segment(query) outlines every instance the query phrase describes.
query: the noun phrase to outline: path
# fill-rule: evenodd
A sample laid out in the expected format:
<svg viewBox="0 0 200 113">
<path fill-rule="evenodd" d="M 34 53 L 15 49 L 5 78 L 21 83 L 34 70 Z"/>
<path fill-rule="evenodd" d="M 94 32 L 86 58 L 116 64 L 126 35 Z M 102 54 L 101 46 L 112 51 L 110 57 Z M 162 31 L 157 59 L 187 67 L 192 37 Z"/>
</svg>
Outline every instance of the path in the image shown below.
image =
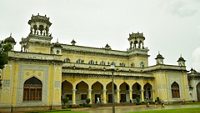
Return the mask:
<svg viewBox="0 0 200 113">
<path fill-rule="evenodd" d="M 135 111 L 151 110 L 167 109 L 185 108 L 193 108 L 198 107 L 199 109 L 200 105 L 167 105 L 163 108 L 162 109 L 160 105 L 155 106 L 153 105 L 152 105 L 149 107 L 148 108 L 144 105 L 138 105 L 140 106 L 133 105 L 135 106 L 116 106 L 115 111 L 116 109 L 116 113 L 125 113 Z M 77 109 L 73 109 L 73 111 L 84 111 L 90 113 L 112 113 L 111 109 L 112 111 L 112 108 L 110 107 L 99 107 L 95 108 L 85 108 Z"/>
</svg>

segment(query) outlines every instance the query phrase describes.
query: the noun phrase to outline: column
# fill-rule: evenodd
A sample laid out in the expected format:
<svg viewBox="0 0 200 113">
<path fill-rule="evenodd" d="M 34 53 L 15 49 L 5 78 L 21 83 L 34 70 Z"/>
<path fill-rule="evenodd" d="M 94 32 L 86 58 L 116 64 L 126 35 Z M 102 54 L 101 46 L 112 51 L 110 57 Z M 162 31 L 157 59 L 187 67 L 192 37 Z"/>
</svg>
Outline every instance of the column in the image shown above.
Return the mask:
<svg viewBox="0 0 200 113">
<path fill-rule="evenodd" d="M 103 89 L 103 104 L 106 104 L 107 102 L 106 93 L 106 89 Z"/>
<path fill-rule="evenodd" d="M 142 86 L 141 91 L 141 101 L 144 102 L 144 90 Z"/>
<path fill-rule="evenodd" d="M 90 104 L 92 104 L 92 89 L 90 87 L 88 90 L 88 97 L 90 100 Z"/>
<path fill-rule="evenodd" d="M 120 103 L 120 89 L 115 90 L 117 91 L 117 98 L 116 103 Z"/>
<path fill-rule="evenodd" d="M 131 104 L 133 102 L 132 97 L 132 90 L 129 90 L 129 99 L 131 100 Z"/>
<path fill-rule="evenodd" d="M 153 88 L 151 91 L 152 97 L 153 102 L 156 98 L 155 95 L 155 90 Z"/>
<path fill-rule="evenodd" d="M 76 103 L 76 89 L 72 89 L 72 104 L 75 105 Z"/>
</svg>

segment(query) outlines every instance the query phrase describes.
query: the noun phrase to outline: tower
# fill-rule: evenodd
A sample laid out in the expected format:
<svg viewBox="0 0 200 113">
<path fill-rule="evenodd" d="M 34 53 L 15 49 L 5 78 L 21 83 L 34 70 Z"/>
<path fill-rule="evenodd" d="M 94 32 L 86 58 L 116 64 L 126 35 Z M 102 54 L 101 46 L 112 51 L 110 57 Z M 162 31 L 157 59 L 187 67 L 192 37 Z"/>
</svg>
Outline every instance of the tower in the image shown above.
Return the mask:
<svg viewBox="0 0 200 113">
<path fill-rule="evenodd" d="M 134 67 L 139 67 L 143 68 L 148 66 L 148 57 L 149 57 L 148 53 L 149 49 L 144 47 L 144 43 L 145 37 L 144 38 L 143 33 L 142 33 L 136 32 L 138 33 L 133 33 L 129 34 L 129 36 L 128 40 L 130 44 L 130 46 L 128 50 L 129 52 L 129 66 Z"/>
<path fill-rule="evenodd" d="M 50 44 L 51 44 L 52 37 L 50 33 L 49 34 L 49 29 L 52 24 L 49 20 L 49 18 L 45 16 L 42 16 L 38 14 L 39 15 L 32 15 L 31 19 L 28 22 L 28 23 L 30 26 L 30 32 L 27 38 L 22 38 L 21 43 L 20 41 L 21 47 L 21 51 L 26 52 L 30 52 L 43 53 L 50 54 L 51 50 Z"/>
<path fill-rule="evenodd" d="M 145 36 L 144 38 L 143 33 L 140 33 L 139 32 L 135 33 L 129 34 L 129 38 L 128 39 L 130 43 L 130 50 L 135 49 L 144 49 L 144 44 Z"/>
</svg>

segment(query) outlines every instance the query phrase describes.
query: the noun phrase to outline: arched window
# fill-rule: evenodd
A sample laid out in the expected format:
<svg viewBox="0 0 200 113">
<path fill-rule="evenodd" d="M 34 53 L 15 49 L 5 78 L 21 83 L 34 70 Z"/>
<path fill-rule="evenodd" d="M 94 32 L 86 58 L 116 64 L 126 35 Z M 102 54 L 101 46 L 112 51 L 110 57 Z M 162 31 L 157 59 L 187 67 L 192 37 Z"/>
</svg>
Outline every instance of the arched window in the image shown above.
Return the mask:
<svg viewBox="0 0 200 113">
<path fill-rule="evenodd" d="M 94 61 L 92 60 L 91 60 L 87 63 L 90 64 L 94 65 Z"/>
<path fill-rule="evenodd" d="M 65 58 L 64 61 L 65 63 L 69 63 L 70 61 L 70 59 L 69 58 Z"/>
<path fill-rule="evenodd" d="M 180 98 L 179 85 L 175 82 L 171 85 L 172 97 L 173 98 Z"/>
<path fill-rule="evenodd" d="M 141 62 L 140 65 L 141 68 L 144 68 L 144 62 Z"/>
<path fill-rule="evenodd" d="M 110 64 L 116 66 L 116 64 L 117 63 L 113 62 Z"/>
<path fill-rule="evenodd" d="M 122 67 L 125 67 L 125 64 L 124 63 L 120 63 L 121 68 Z"/>
<path fill-rule="evenodd" d="M 41 101 L 42 99 L 42 82 L 38 79 L 34 77 L 31 78 L 25 81 L 24 85 L 23 100 L 26 101 Z"/>
<path fill-rule="evenodd" d="M 100 65 L 105 65 L 105 63 L 106 62 L 102 61 L 101 60 Z"/>
<path fill-rule="evenodd" d="M 135 64 L 133 63 L 131 63 L 131 67 L 135 67 Z"/>
<path fill-rule="evenodd" d="M 84 60 L 78 59 L 76 62 L 76 63 L 81 64 L 85 63 L 84 62 Z"/>
</svg>

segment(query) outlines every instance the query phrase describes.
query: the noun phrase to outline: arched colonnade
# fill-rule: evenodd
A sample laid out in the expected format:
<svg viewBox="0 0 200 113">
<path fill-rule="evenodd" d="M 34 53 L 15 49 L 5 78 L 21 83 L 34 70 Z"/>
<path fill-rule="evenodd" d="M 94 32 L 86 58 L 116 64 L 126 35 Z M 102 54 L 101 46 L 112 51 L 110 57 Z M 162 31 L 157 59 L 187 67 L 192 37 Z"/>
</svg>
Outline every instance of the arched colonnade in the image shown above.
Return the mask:
<svg viewBox="0 0 200 113">
<path fill-rule="evenodd" d="M 81 104 L 86 103 L 86 99 L 89 98 L 90 100 L 90 104 L 98 103 L 102 103 L 104 104 L 108 103 L 112 103 L 112 82 L 110 81 L 105 82 L 97 81 L 94 82 L 81 80 L 76 82 L 72 82 L 67 80 L 64 80 L 62 83 L 62 98 L 68 97 L 70 105 L 71 104 Z M 114 98 L 115 96 L 115 102 L 118 103 L 128 103 L 136 101 L 136 98 L 138 98 L 142 101 L 144 101 L 144 99 L 148 99 L 153 100 L 153 88 L 152 83 L 146 82 L 147 83 L 139 82 L 135 82 L 131 83 L 125 82 L 118 83 L 114 82 L 114 87 L 115 93 Z"/>
</svg>

